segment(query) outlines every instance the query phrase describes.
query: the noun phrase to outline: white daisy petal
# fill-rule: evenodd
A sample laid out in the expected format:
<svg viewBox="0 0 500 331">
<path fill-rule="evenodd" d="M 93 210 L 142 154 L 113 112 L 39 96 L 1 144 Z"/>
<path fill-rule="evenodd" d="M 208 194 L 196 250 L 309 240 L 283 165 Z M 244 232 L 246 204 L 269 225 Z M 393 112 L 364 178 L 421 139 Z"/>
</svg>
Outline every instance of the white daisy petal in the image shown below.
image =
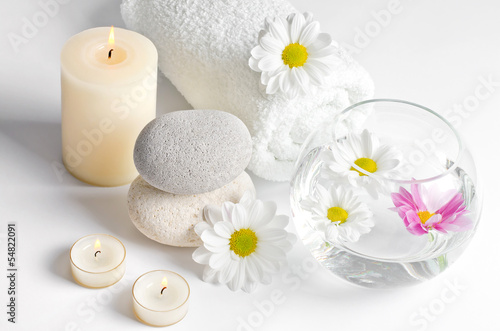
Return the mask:
<svg viewBox="0 0 500 331">
<path fill-rule="evenodd" d="M 372 214 L 369 210 L 367 205 L 361 202 L 351 189 L 347 189 L 343 186 L 337 185 L 331 185 L 327 191 L 323 189 L 316 191 L 327 196 L 322 199 L 328 198 L 330 204 L 321 212 L 315 209 L 303 209 L 310 213 L 312 217 L 309 221 L 312 228 L 319 232 L 324 239 L 334 244 L 339 241 L 357 241 L 361 235 L 369 232 L 373 226 Z M 342 208 L 347 216 L 342 222 L 340 219 L 333 222 L 328 217 L 328 209 L 333 207 Z M 306 207 L 309 204 L 301 204 Z"/>
<path fill-rule="evenodd" d="M 193 260 L 198 263 L 206 265 L 203 275 L 205 281 L 224 283 L 232 290 L 242 289 L 248 292 L 254 290 L 258 283 L 264 283 L 271 280 L 270 274 L 278 272 L 286 257 L 286 252 L 290 251 L 296 239 L 295 235 L 287 232 L 285 228 L 288 223 L 288 217 L 284 215 L 276 215 L 276 204 L 272 202 L 263 202 L 256 200 L 253 192 L 245 192 L 239 203 L 224 202 L 221 209 L 213 207 L 206 209 L 207 218 L 211 218 L 213 213 L 219 213 L 213 218 L 219 218 L 215 224 L 207 223 L 198 226 L 198 232 L 203 242 L 202 246 L 193 252 Z"/>
<path fill-rule="evenodd" d="M 283 65 L 283 61 L 278 57 L 274 55 L 267 55 L 258 61 L 258 68 L 263 71 L 273 71 L 277 69 L 282 65 Z"/>
<path fill-rule="evenodd" d="M 334 242 L 338 240 L 339 235 L 338 226 L 333 224 L 332 223 L 330 227 L 329 225 L 326 229 L 326 233 L 325 234 L 326 240 L 328 240 L 330 242 Z"/>
<path fill-rule="evenodd" d="M 211 228 L 212 226 L 206 222 L 203 221 L 198 223 L 194 226 L 194 229 L 195 233 L 199 236 L 206 230 Z"/>
<path fill-rule="evenodd" d="M 267 229 L 264 231 L 260 232 L 256 232 L 259 241 L 275 241 L 285 239 L 288 233 L 288 232 L 282 229 Z"/>
<path fill-rule="evenodd" d="M 279 264 L 278 262 L 274 262 L 269 259 L 258 254 L 255 254 L 254 257 L 255 261 L 262 267 L 265 273 L 265 275 L 275 273 L 279 270 Z"/>
<path fill-rule="evenodd" d="M 332 69 L 330 66 L 323 61 L 321 61 L 317 59 L 308 59 L 307 64 L 314 67 L 315 68 L 320 72 L 322 76 L 326 77 L 327 76 L 331 73 Z"/>
<path fill-rule="evenodd" d="M 223 267 L 227 265 L 230 261 L 229 253 L 225 252 L 227 253 L 222 253 L 212 254 L 209 259 L 209 264 L 210 268 L 212 268 L 218 270 Z"/>
<path fill-rule="evenodd" d="M 393 148 L 392 147 L 387 145 L 382 145 L 384 146 L 381 146 L 375 151 L 373 155 L 373 159 L 378 162 L 386 158 L 391 159 L 398 159 L 401 157 L 401 153 L 397 151 Z"/>
<path fill-rule="evenodd" d="M 312 22 L 313 18 L 313 17 L 312 13 L 308 12 L 305 12 L 304 15 L 304 17 L 306 21 L 306 23 L 308 23 Z"/>
<path fill-rule="evenodd" d="M 325 75 L 324 74 L 318 67 L 313 64 L 310 63 L 311 61 L 306 62 L 303 67 L 309 76 L 312 82 L 319 85 L 324 83 L 324 79 Z"/>
<path fill-rule="evenodd" d="M 228 283 L 234 276 L 237 270 L 238 266 L 237 262 L 232 260 L 229 260 L 225 268 L 221 268 L 217 276 L 219 283 L 224 284 Z"/>
<path fill-rule="evenodd" d="M 261 75 L 261 82 L 263 85 L 267 85 L 271 76 L 269 72 L 262 72 Z M 260 72 L 260 69 L 259 70 Z"/>
<path fill-rule="evenodd" d="M 229 243 L 228 243 L 224 245 L 217 245 L 217 246 L 204 243 L 204 247 L 208 250 L 213 253 L 221 253 L 229 251 Z"/>
<path fill-rule="evenodd" d="M 228 287 L 233 291 L 235 291 L 241 289 L 244 284 L 245 276 L 245 261 L 243 258 L 242 263 L 237 264 L 237 266 L 235 274 L 231 280 L 228 284 Z"/>
<path fill-rule="evenodd" d="M 222 215 L 221 208 L 211 205 L 206 205 L 203 211 L 204 218 L 207 223 L 209 223 L 209 225 L 213 225 L 218 222 L 223 220 Z"/>
<path fill-rule="evenodd" d="M 254 256 L 250 255 L 251 256 L 246 257 L 247 269 L 248 274 L 248 278 L 254 282 L 258 282 L 259 281 L 263 278 L 264 272 L 263 268 L 260 264 L 256 262 Z"/>
<path fill-rule="evenodd" d="M 340 163 L 335 161 L 332 161 L 324 164 L 324 168 L 330 169 L 331 171 L 335 173 L 339 173 L 345 171 L 346 169 L 346 167 Z"/>
<path fill-rule="evenodd" d="M 335 185 L 331 185 L 328 190 L 325 196 L 327 200 L 327 202 L 325 206 L 325 210 L 333 206 L 338 206 L 342 204 L 342 202 L 343 196 L 339 195 L 339 190 L 337 186 Z"/>
<path fill-rule="evenodd" d="M 255 193 L 249 190 L 246 190 L 240 200 L 239 203 L 240 204 L 248 210 L 253 203 L 255 199 Z"/>
<path fill-rule="evenodd" d="M 232 211 L 232 223 L 234 227 L 235 231 L 236 230 L 244 229 L 249 227 L 249 222 L 247 213 L 245 208 L 242 205 L 236 204 Z"/>
<path fill-rule="evenodd" d="M 299 67 L 295 68 L 292 68 L 291 72 L 294 80 L 299 84 L 302 90 L 306 91 L 308 88 L 310 79 L 303 67 Z"/>
<path fill-rule="evenodd" d="M 299 95 L 300 87 L 297 83 L 291 85 L 288 91 L 285 91 L 289 99 L 293 100 L 294 99 Z"/>
<path fill-rule="evenodd" d="M 236 205 L 231 202 L 227 201 L 228 202 L 224 202 L 222 207 L 221 210 L 222 220 L 228 222 L 232 222 L 232 212 L 235 206 Z"/>
<path fill-rule="evenodd" d="M 250 58 L 248 63 L 250 68 L 255 71 L 257 72 L 261 72 L 261 71 L 258 67 L 258 60 L 253 57 L 250 57 Z"/>
<path fill-rule="evenodd" d="M 266 93 L 269 94 L 274 94 L 278 91 L 279 87 L 279 78 L 275 76 L 271 76 L 273 77 L 270 77 L 268 84 L 266 88 Z"/>
<path fill-rule="evenodd" d="M 220 237 L 229 239 L 234 231 L 235 231 L 234 227 L 232 223 L 223 221 L 224 222 L 219 222 L 215 224 L 213 228 L 217 235 L 221 236 Z"/>
<path fill-rule="evenodd" d="M 270 54 L 275 55 L 281 55 L 282 52 L 286 45 L 285 45 L 283 41 L 275 38 L 268 34 L 269 35 L 266 35 L 260 39 L 260 46 L 266 51 Z"/>
<path fill-rule="evenodd" d="M 268 55 L 269 54 L 262 46 L 259 45 L 255 47 L 251 50 L 252 59 L 253 57 L 255 60 L 259 60 Z"/>
<path fill-rule="evenodd" d="M 395 169 L 400 164 L 400 160 L 396 159 L 388 159 L 386 160 L 385 160 L 377 162 L 377 165 L 378 171 L 383 170 L 387 171 Z"/>
<path fill-rule="evenodd" d="M 279 85 L 282 91 L 288 91 L 291 87 L 291 81 L 290 72 L 291 71 L 287 70 L 279 74 Z"/>
<path fill-rule="evenodd" d="M 328 61 L 327 63 L 332 63 L 337 62 L 334 56 L 333 58 L 332 55 L 336 54 L 337 50 L 335 47 L 331 46 L 327 46 L 327 47 L 318 48 L 318 49 L 315 48 L 309 49 L 310 59 L 320 60 L 320 58 L 322 62 L 326 62 L 321 58 L 330 57 L 332 61 Z"/>
<path fill-rule="evenodd" d="M 285 228 L 287 225 L 289 221 L 289 217 L 285 215 L 276 215 L 268 225 L 269 227 L 278 228 Z"/>
<path fill-rule="evenodd" d="M 211 283 L 215 281 L 217 277 L 217 270 L 213 269 L 208 266 L 207 265 L 204 269 L 203 274 L 203 280 L 206 282 Z"/>
<path fill-rule="evenodd" d="M 331 46 L 332 42 L 332 39 L 330 35 L 326 33 L 319 33 L 315 41 L 308 46 L 307 45 L 308 54 L 312 54 L 313 53 L 329 46 Z"/>
<path fill-rule="evenodd" d="M 284 260 L 286 256 L 284 251 L 274 245 L 270 244 L 266 242 L 261 242 L 256 251 L 257 252 L 262 255 L 264 255 L 269 258 L 277 261 Z"/>
<path fill-rule="evenodd" d="M 286 240 L 282 240 L 277 242 L 275 242 L 275 245 L 279 247 L 285 251 L 285 252 L 289 252 L 297 241 L 297 237 L 295 234 L 291 233 L 287 233 L 287 235 Z"/>
<path fill-rule="evenodd" d="M 217 235 L 215 231 L 212 229 L 208 229 L 202 233 L 200 237 L 203 241 L 205 243 L 212 246 L 222 246 L 227 244 L 228 240 Z"/>
<path fill-rule="evenodd" d="M 307 47 L 316 40 L 320 32 L 320 26 L 319 22 L 315 21 L 306 25 L 302 31 L 299 38 L 299 43 L 304 46 Z"/>
<path fill-rule="evenodd" d="M 193 260 L 198 263 L 201 264 L 207 265 L 209 263 L 210 255 L 211 257 L 211 252 L 206 249 L 205 247 L 201 246 L 194 251 L 192 255 Z"/>
<path fill-rule="evenodd" d="M 338 61 L 339 57 L 337 48 L 333 46 L 331 37 L 325 33 L 321 33 L 319 23 L 315 21 L 310 13 L 292 13 L 286 19 L 282 17 L 266 18 L 265 23 L 265 29 L 259 33 L 258 45 L 251 50 L 251 57 L 248 64 L 251 69 L 262 74 L 260 81 L 266 87 L 265 92 L 271 95 L 279 92 L 285 95 L 290 99 L 316 93 L 324 84 L 324 77 L 329 76 L 334 66 Z"/>
<path fill-rule="evenodd" d="M 364 130 L 361 135 L 362 150 L 365 156 L 368 157 L 372 157 L 372 139 L 369 132 L 366 130 Z"/>
<path fill-rule="evenodd" d="M 251 223 L 253 228 L 258 228 L 266 225 L 270 223 L 276 213 L 277 205 L 273 202 L 269 202 L 255 201 L 255 202 L 250 210 L 248 218 Z"/>
<path fill-rule="evenodd" d="M 376 198 L 381 194 L 387 194 L 394 184 L 387 179 L 401 178 L 402 174 L 400 169 L 401 157 L 402 153 L 394 148 L 387 145 L 381 145 L 378 137 L 366 130 L 359 134 L 355 133 L 350 133 L 345 140 L 340 141 L 333 149 L 333 158 L 328 155 L 323 168 L 325 169 L 327 174 L 333 177 L 336 181 L 341 182 L 347 181 L 351 186 L 364 188 L 369 195 Z M 362 175 L 354 169 L 355 164 L 366 171 L 366 175 Z M 356 162 L 361 158 L 370 159 L 361 161 L 365 165 L 361 165 Z M 373 166 L 369 164 L 363 162 L 372 162 Z M 368 174 L 372 171 L 373 175 Z"/>
<path fill-rule="evenodd" d="M 274 22 L 269 25 L 269 30 L 274 37 L 279 40 L 283 41 L 286 45 L 290 43 L 290 38 L 287 30 L 280 19 L 281 18 L 275 17 Z M 281 51 L 283 50 L 282 48 Z"/>
<path fill-rule="evenodd" d="M 298 42 L 305 23 L 305 19 L 303 15 L 301 13 L 297 13 L 291 15 L 292 18 L 290 28 L 290 37 L 291 43 L 296 43 Z"/>
</svg>

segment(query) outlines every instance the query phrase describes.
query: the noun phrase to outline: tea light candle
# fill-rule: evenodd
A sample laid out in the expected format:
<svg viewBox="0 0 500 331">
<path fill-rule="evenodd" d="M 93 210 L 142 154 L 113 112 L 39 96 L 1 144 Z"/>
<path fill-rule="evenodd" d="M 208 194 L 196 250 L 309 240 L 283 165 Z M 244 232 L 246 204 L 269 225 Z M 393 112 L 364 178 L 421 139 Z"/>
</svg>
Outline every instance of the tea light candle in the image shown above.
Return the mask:
<svg viewBox="0 0 500 331">
<path fill-rule="evenodd" d="M 136 139 L 142 128 L 156 116 L 157 67 L 158 56 L 156 48 L 150 40 L 135 32 L 118 28 L 100 27 L 84 31 L 70 38 L 64 46 L 61 53 L 62 148 L 64 165 L 71 174 L 80 180 L 93 185 L 102 186 L 117 186 L 129 183 L 138 176 L 133 159 L 133 151 Z"/>
<path fill-rule="evenodd" d="M 190 293 L 190 289 L 186 280 L 176 273 L 164 270 L 156 270 L 144 274 L 137 279 L 132 288 L 134 312 L 137 318 L 145 324 L 152 326 L 166 326 L 174 324 L 182 320 L 187 313 L 188 309 L 188 301 Z"/>
<path fill-rule="evenodd" d="M 110 286 L 118 282 L 123 276 L 125 272 L 125 261 L 126 251 L 124 246 L 121 241 L 112 236 L 104 234 L 94 234 L 82 238 L 75 242 L 70 251 L 70 257 L 72 274 L 76 282 L 84 287 L 95 288 L 101 288 Z"/>
</svg>

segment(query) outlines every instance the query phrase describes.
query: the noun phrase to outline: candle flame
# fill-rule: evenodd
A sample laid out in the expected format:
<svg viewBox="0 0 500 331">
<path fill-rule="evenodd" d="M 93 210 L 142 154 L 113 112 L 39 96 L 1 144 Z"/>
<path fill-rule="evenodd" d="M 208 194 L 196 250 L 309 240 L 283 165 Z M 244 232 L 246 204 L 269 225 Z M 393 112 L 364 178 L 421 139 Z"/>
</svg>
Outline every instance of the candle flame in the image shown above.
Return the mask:
<svg viewBox="0 0 500 331">
<path fill-rule="evenodd" d="M 112 26 L 110 30 L 108 41 L 108 45 L 111 47 L 113 47 L 115 42 L 114 33 L 114 26 Z"/>
<path fill-rule="evenodd" d="M 96 251 L 100 250 L 101 246 L 100 240 L 98 239 L 96 239 L 94 246 L 95 251 Z"/>
<path fill-rule="evenodd" d="M 168 282 L 166 277 L 164 277 L 161 284 L 163 287 L 167 287 L 168 286 Z"/>
</svg>

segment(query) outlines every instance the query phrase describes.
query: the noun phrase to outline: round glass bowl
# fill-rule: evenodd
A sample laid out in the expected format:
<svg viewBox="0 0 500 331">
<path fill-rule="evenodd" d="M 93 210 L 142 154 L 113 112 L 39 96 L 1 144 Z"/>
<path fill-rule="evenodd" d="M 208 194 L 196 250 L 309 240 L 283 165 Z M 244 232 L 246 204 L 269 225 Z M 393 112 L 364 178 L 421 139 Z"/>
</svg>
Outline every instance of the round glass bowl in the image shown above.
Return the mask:
<svg viewBox="0 0 500 331">
<path fill-rule="evenodd" d="M 377 288 L 396 287 L 416 284 L 432 278 L 442 272 L 459 257 L 473 236 L 481 214 L 481 198 L 474 161 L 457 132 L 448 121 L 428 108 L 401 100 L 380 99 L 366 101 L 353 105 L 327 121 L 307 138 L 302 147 L 291 184 L 291 202 L 293 219 L 302 241 L 319 263 L 336 275 L 350 282 L 367 287 Z"/>
</svg>

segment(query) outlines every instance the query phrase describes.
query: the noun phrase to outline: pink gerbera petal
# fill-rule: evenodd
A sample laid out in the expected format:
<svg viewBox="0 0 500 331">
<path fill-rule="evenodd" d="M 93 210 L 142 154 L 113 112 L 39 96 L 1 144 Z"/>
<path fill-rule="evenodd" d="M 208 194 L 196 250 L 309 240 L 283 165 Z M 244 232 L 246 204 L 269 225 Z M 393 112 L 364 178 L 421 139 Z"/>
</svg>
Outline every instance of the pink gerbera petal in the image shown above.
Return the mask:
<svg viewBox="0 0 500 331">
<path fill-rule="evenodd" d="M 424 228 L 421 223 L 411 223 L 407 228 L 407 230 L 411 233 L 415 235 L 422 235 L 427 233 L 428 231 L 428 229 Z"/>
<path fill-rule="evenodd" d="M 456 218 L 451 222 L 444 222 L 441 224 L 441 228 L 443 228 L 449 231 L 457 232 L 461 232 L 471 230 L 473 227 L 473 223 L 471 219 L 469 217 L 465 216 L 460 216 Z"/>
<path fill-rule="evenodd" d="M 415 210 L 411 209 L 412 210 L 407 211 L 406 216 L 409 224 L 416 223 L 421 224 L 421 222 L 420 218 Z"/>
<path fill-rule="evenodd" d="M 434 227 L 435 230 L 445 233 L 448 233 L 447 229 L 444 226 L 443 228 L 443 224 L 436 224 Z"/>
<path fill-rule="evenodd" d="M 464 203 L 464 200 L 461 193 L 457 193 L 456 195 L 452 197 L 450 201 L 449 201 L 435 212 L 443 215 L 443 218 L 446 219 L 450 217 L 458 211 L 460 210 Z"/>
<path fill-rule="evenodd" d="M 418 210 L 423 211 L 427 210 L 427 208 L 423 201 L 421 192 L 422 190 L 421 186 L 418 184 L 412 184 L 411 187 L 411 192 L 412 196 Z"/>
<path fill-rule="evenodd" d="M 411 193 L 401 186 L 398 193 L 392 193 L 391 197 L 395 207 L 390 209 L 398 212 L 398 214 L 403 220 L 404 224 L 409 232 L 415 235 L 422 235 L 432 229 L 445 233 L 452 232 L 468 231 L 472 229 L 474 225 L 473 221 L 465 215 L 469 213 L 463 197 L 461 193 L 455 190 L 442 193 L 433 188 L 428 191 L 419 184 L 411 184 Z"/>
<path fill-rule="evenodd" d="M 432 216 L 425 222 L 425 227 L 429 228 L 434 226 L 436 224 L 442 221 L 442 216 L 438 214 L 436 214 Z"/>
</svg>

